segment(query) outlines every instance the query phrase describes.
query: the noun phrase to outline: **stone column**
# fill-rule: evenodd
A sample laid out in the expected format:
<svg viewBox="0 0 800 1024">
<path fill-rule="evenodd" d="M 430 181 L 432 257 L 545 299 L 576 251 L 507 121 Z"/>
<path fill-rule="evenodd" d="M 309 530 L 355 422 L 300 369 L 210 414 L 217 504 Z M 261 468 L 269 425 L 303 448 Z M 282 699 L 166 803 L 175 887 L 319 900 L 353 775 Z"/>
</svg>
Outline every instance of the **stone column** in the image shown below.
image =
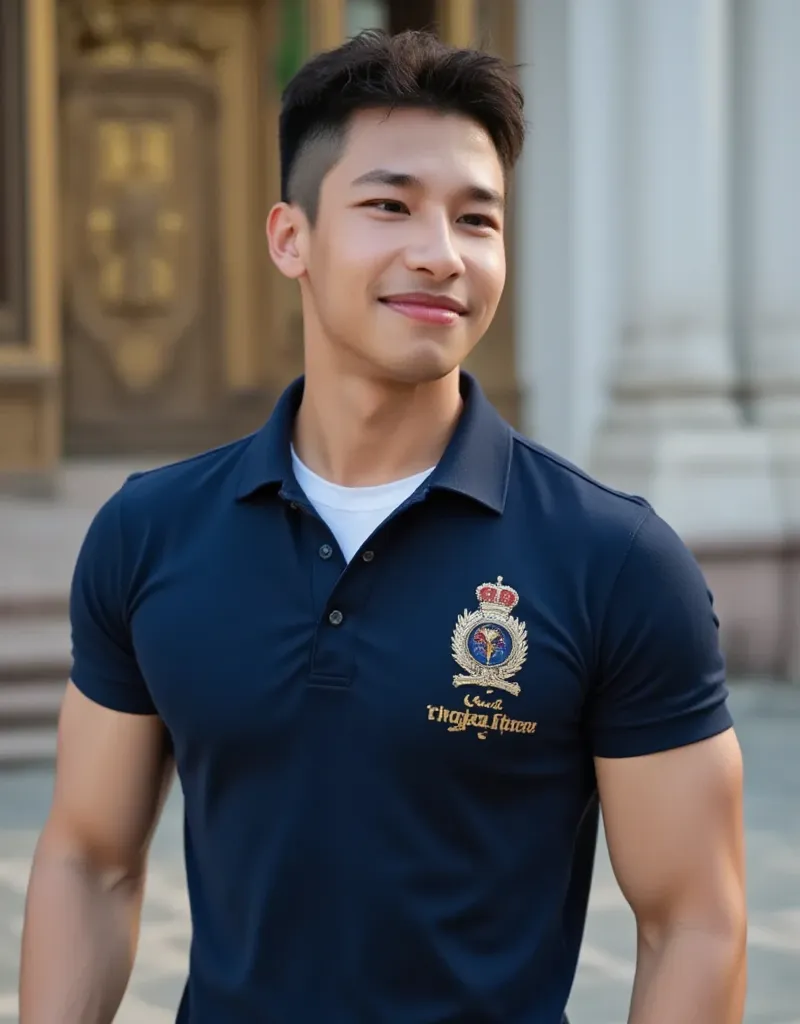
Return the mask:
<svg viewBox="0 0 800 1024">
<path fill-rule="evenodd" d="M 773 538 L 779 529 L 765 433 L 744 425 L 733 393 L 738 377 L 729 322 L 728 256 L 729 170 L 729 0 L 621 0 L 625 33 L 622 103 L 626 139 L 622 180 L 624 277 L 619 352 L 611 383 L 607 413 L 596 440 L 592 470 L 607 483 L 645 496 L 690 544 L 719 546 Z"/>
<path fill-rule="evenodd" d="M 785 531 L 800 540 L 800 4 L 795 0 L 746 0 L 742 6 L 741 41 L 743 81 L 741 91 L 743 110 L 740 152 L 743 179 L 740 191 L 744 223 L 738 277 L 743 333 L 746 343 L 746 369 L 754 419 L 769 432 L 774 451 L 776 476 Z"/>
<path fill-rule="evenodd" d="M 475 45 L 478 34 L 477 30 L 478 20 L 477 0 L 437 0 L 436 8 L 438 17 L 440 35 L 443 40 L 451 45 L 461 47 L 469 47 Z"/>
<path fill-rule="evenodd" d="M 307 12 L 308 39 L 309 49 L 313 53 L 334 48 L 344 41 L 347 23 L 346 4 L 345 0 L 309 0 Z"/>
<path fill-rule="evenodd" d="M 620 0 L 517 0 L 517 54 L 530 131 L 515 182 L 517 369 L 522 393 L 525 431 L 550 448 L 579 464 L 585 462 L 602 402 L 607 359 L 616 334 L 619 275 L 618 212 L 619 208 L 618 165 L 621 147 L 619 110 Z"/>
<path fill-rule="evenodd" d="M 742 236 L 736 278 L 748 389 L 753 417 L 769 434 L 784 535 L 788 543 L 784 549 L 782 571 L 783 659 L 787 676 L 800 682 L 800 114 L 800 5 L 794 0 L 742 0 L 738 27 L 742 76 L 740 133 L 737 160 L 742 173 L 738 194 L 742 215 Z"/>
</svg>

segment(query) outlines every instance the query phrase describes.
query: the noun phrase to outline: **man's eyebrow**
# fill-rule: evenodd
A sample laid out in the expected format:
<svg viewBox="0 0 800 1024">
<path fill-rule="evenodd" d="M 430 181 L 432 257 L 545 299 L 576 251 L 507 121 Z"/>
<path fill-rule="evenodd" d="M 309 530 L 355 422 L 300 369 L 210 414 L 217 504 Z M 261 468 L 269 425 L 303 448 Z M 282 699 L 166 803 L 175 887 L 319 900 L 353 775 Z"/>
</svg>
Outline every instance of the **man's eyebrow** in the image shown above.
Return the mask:
<svg viewBox="0 0 800 1024">
<path fill-rule="evenodd" d="M 400 188 L 419 187 L 422 183 L 418 178 L 411 174 L 393 171 L 386 169 L 378 168 L 369 171 L 356 178 L 351 184 L 355 186 L 367 184 L 376 184 Z"/>
<path fill-rule="evenodd" d="M 493 189 L 482 186 L 473 185 L 468 187 L 466 191 L 467 196 L 470 200 L 496 207 L 503 211 L 505 205 L 505 200 L 503 195 L 499 192 Z"/>
<path fill-rule="evenodd" d="M 370 184 L 398 188 L 420 188 L 423 184 L 421 179 L 409 173 L 380 168 L 376 168 L 361 175 L 351 182 L 352 187 Z M 501 210 L 505 207 L 505 199 L 501 193 L 493 189 L 477 185 L 471 185 L 466 187 L 464 191 L 467 198 L 473 201 L 496 207 Z"/>
</svg>

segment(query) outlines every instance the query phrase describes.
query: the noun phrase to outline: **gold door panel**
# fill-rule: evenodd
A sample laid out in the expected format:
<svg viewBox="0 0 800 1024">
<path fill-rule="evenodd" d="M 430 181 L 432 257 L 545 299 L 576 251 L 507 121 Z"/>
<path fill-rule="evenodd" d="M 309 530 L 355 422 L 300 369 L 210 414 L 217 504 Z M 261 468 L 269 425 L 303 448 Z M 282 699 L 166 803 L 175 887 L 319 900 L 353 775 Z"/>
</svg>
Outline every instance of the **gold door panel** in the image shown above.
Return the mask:
<svg viewBox="0 0 800 1024">
<path fill-rule="evenodd" d="M 64 191 L 64 389 L 68 448 L 85 452 L 176 449 L 212 438 L 221 407 L 220 259 L 216 228 L 219 188 L 216 171 L 219 123 L 217 87 L 213 72 L 213 53 L 185 24 L 183 34 L 171 20 L 114 20 L 109 7 L 109 21 L 88 32 L 80 15 L 71 27 L 78 27 L 62 73 L 62 176 Z"/>
</svg>

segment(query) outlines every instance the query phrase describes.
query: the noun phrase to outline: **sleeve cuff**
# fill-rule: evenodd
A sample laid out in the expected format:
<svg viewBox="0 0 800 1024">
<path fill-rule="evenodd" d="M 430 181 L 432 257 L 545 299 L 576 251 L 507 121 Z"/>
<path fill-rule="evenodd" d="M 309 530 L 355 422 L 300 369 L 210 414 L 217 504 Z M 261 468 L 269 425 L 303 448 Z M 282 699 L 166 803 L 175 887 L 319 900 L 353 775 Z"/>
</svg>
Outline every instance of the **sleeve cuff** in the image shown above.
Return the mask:
<svg viewBox="0 0 800 1024">
<path fill-rule="evenodd" d="M 691 715 L 684 715 L 672 721 L 663 721 L 644 725 L 640 724 L 618 728 L 606 728 L 595 733 L 593 745 L 593 756 L 611 759 L 644 756 L 696 743 L 724 732 L 733 726 L 733 720 L 726 702 L 722 702 L 712 709 L 699 709 Z"/>
<path fill-rule="evenodd" d="M 139 715 L 154 715 L 158 713 L 149 695 L 140 679 L 110 681 L 107 677 L 102 677 L 87 670 L 74 668 L 70 677 L 71 681 L 80 692 L 91 701 L 111 710 L 123 713 Z"/>
</svg>

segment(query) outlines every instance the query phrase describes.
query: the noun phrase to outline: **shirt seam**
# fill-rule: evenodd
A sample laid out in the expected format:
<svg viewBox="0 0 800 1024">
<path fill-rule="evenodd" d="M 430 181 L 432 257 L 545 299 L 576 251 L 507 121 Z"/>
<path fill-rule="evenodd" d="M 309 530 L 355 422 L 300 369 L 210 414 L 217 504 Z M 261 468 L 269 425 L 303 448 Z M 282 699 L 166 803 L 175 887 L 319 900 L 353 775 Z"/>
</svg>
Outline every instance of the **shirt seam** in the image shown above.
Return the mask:
<svg viewBox="0 0 800 1024">
<path fill-rule="evenodd" d="M 177 469 L 210 459 L 215 456 L 220 456 L 233 451 L 237 448 L 241 448 L 240 459 L 249 448 L 251 444 L 257 437 L 259 432 L 255 431 L 192 455 L 175 459 L 169 462 L 134 472 L 125 481 L 125 485 L 139 479 L 149 478 L 171 470 Z"/>
<path fill-rule="evenodd" d="M 652 508 L 648 505 L 643 515 L 632 531 L 626 548 L 623 554 L 620 564 L 609 589 L 608 595 L 595 638 L 594 649 L 595 683 L 600 673 L 600 650 L 609 612 L 615 596 L 617 586 L 630 557 L 632 551 L 644 524 L 654 513 Z"/>
<path fill-rule="evenodd" d="M 125 627 L 128 634 L 128 642 L 131 643 L 130 602 L 130 588 L 132 581 L 132 570 L 127 561 L 127 548 L 124 525 L 123 521 L 127 487 L 130 482 L 138 478 L 142 474 L 136 473 L 127 479 L 120 491 L 118 506 L 117 525 L 120 557 L 119 562 L 120 567 L 118 583 L 117 585 L 119 605 Z"/>
<path fill-rule="evenodd" d="M 128 565 L 126 558 L 126 542 L 123 518 L 124 506 L 126 502 L 126 491 L 129 483 L 141 477 L 143 473 L 133 473 L 125 482 L 119 493 L 117 524 L 119 537 L 120 562 L 120 577 L 118 581 L 118 597 L 123 625 L 126 633 L 125 639 L 136 669 L 137 682 L 142 688 L 150 705 L 153 709 L 152 713 L 157 714 L 151 692 L 137 658 L 133 642 L 131 618 L 131 588 L 133 581 L 133 567 Z"/>
<path fill-rule="evenodd" d="M 544 448 L 515 431 L 512 431 L 512 439 L 527 449 L 533 454 L 546 460 L 555 466 L 590 485 L 608 494 L 645 508 L 649 511 L 653 511 L 648 501 L 643 497 L 617 490 L 603 483 Z"/>
</svg>

